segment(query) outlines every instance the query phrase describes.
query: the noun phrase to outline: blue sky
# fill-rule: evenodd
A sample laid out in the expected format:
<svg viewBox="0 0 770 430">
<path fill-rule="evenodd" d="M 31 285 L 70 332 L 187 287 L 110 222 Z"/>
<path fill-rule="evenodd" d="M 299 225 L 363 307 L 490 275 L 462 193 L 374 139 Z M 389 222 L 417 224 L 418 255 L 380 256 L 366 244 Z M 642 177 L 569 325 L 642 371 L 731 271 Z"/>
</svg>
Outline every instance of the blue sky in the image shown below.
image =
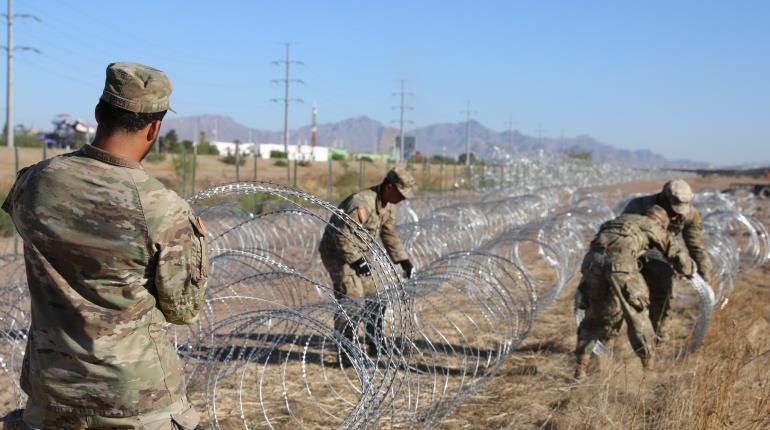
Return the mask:
<svg viewBox="0 0 770 430">
<path fill-rule="evenodd" d="M 306 64 L 296 67 L 294 76 L 307 82 L 292 91 L 307 102 L 292 108 L 292 127 L 310 122 L 310 104 L 317 101 L 321 123 L 365 114 L 386 123 L 397 118 L 395 93 L 402 78 L 406 79 L 415 127 L 441 122 L 460 122 L 466 101 L 470 99 L 475 118 L 492 129 L 504 130 L 511 116 L 522 133 L 534 134 L 541 124 L 546 136 L 589 134 L 603 142 L 626 149 L 650 149 L 672 159 L 685 158 L 722 164 L 770 161 L 770 2 L 507 1 L 160 1 L 15 0 L 15 13 L 34 13 L 43 21 L 16 20 L 15 45 L 35 46 L 43 53 L 19 52 L 16 57 L 16 122 L 47 129 L 54 115 L 65 112 L 89 120 L 103 84 L 105 65 L 116 60 L 138 61 L 166 70 L 176 87 L 171 101 L 181 116 L 209 113 L 224 114 L 250 127 L 280 130 L 283 110 L 269 99 L 282 96 L 282 89 L 269 80 L 282 77 L 282 69 L 269 63 L 284 56 L 283 42 L 293 42 L 293 56 Z"/>
</svg>

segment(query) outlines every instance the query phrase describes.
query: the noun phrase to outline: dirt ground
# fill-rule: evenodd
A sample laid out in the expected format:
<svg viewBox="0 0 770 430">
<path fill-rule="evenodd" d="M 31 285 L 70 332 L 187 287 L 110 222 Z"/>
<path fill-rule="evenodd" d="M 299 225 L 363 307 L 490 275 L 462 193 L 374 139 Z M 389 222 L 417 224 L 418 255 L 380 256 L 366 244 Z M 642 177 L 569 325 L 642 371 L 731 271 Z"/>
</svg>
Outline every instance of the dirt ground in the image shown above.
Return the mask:
<svg viewBox="0 0 770 430">
<path fill-rule="evenodd" d="M 594 362 L 590 377 L 578 383 L 573 380 L 573 350 L 576 340 L 571 298 L 575 284 L 536 322 L 532 335 L 504 363 L 499 373 L 481 393 L 462 404 L 439 428 L 446 429 L 719 429 L 770 429 L 770 306 L 770 269 L 760 268 L 744 271 L 738 278 L 736 291 L 727 307 L 715 313 L 704 345 L 698 351 L 678 361 L 670 349 L 662 348 L 656 372 L 643 373 L 623 334 L 615 341 L 613 355 Z M 675 316 L 681 325 L 683 308 Z"/>
</svg>

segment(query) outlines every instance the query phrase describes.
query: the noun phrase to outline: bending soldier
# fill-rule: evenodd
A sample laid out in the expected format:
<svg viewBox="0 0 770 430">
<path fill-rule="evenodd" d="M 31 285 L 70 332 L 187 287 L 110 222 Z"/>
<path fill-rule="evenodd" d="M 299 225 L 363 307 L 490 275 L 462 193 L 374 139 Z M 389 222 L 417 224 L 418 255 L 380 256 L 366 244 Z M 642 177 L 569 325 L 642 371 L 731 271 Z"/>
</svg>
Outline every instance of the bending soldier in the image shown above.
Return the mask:
<svg viewBox="0 0 770 430">
<path fill-rule="evenodd" d="M 684 180 L 679 179 L 667 182 L 660 193 L 633 199 L 624 208 L 623 213 L 642 214 L 655 204 L 664 208 L 670 216 L 668 231 L 673 238 L 681 233 L 689 255 L 696 262 L 698 274 L 707 282 L 711 282 L 712 263 L 705 249 L 700 212 L 691 205 L 693 194 L 690 187 Z M 640 260 L 642 267 L 641 271 L 650 293 L 650 317 L 656 336 L 656 342 L 668 341 L 669 336 L 668 329 L 671 320 L 670 303 L 673 287 L 674 271 L 669 263 L 660 257 L 659 252 L 645 253 Z"/>
<path fill-rule="evenodd" d="M 597 341 L 605 342 L 617 335 L 625 320 L 630 342 L 635 352 L 641 359 L 645 370 L 650 370 L 654 367 L 653 342 L 653 331 L 648 317 L 649 295 L 638 267 L 638 257 L 653 248 L 660 250 L 677 271 L 689 277 L 694 273 L 694 263 L 673 237 L 665 232 L 670 220 L 665 210 L 658 206 L 652 206 L 643 215 L 625 214 L 603 224 L 584 258 L 581 269 L 583 277 L 580 288 L 584 295 L 583 304 L 587 307 L 585 319 L 580 323 L 576 351 L 577 365 L 574 377 L 581 378 L 585 376 L 592 352 Z"/>
<path fill-rule="evenodd" d="M 319 246 L 322 261 L 331 278 L 336 298 L 346 302 L 345 311 L 347 317 L 340 312 L 335 315 L 335 330 L 350 340 L 355 340 L 361 319 L 365 319 L 365 339 L 369 355 L 376 355 L 378 348 L 382 341 L 382 317 L 385 307 L 377 300 L 369 265 L 363 255 L 361 247 L 355 241 L 355 237 L 337 216 L 333 216 L 325 230 Z M 407 278 L 411 276 L 413 266 L 396 232 L 395 223 L 395 204 L 412 196 L 415 181 L 409 172 L 399 166 L 389 171 L 381 184 L 350 195 L 339 205 L 339 209 L 363 226 L 373 238 L 379 236 L 391 260 L 395 263 L 400 264 Z M 346 300 L 367 297 L 361 305 L 350 305 L 354 300 Z M 349 357 L 345 354 L 341 354 L 342 364 L 349 364 Z"/>
<path fill-rule="evenodd" d="M 5 428 L 77 430 L 95 428 L 111 428 L 153 430 L 192 429 L 199 425 L 199 416 L 188 402 L 183 371 L 173 344 L 166 338 L 167 324 L 188 324 L 195 319 L 204 300 L 208 268 L 205 228 L 185 201 L 148 174 L 140 163 L 158 137 L 162 120 L 170 103 L 171 83 L 162 71 L 134 63 L 115 63 L 108 65 L 105 87 L 95 111 L 98 126 L 93 144 L 71 153 L 45 160 L 21 171 L 3 207 L 10 215 L 24 242 L 24 253 L 31 304 L 31 323 L 20 383 L 29 397 L 21 421 L 6 418 Z"/>
</svg>

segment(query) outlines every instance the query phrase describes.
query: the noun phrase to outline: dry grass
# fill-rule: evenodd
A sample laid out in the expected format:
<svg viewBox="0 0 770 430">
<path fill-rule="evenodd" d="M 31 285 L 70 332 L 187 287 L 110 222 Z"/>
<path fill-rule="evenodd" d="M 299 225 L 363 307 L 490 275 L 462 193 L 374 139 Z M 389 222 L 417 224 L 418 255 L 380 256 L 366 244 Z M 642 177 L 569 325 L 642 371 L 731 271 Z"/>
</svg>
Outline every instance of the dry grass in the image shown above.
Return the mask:
<svg viewBox="0 0 770 430">
<path fill-rule="evenodd" d="M 477 396 L 465 403 L 440 426 L 444 429 L 696 429 L 770 429 L 770 324 L 769 269 L 760 267 L 739 275 L 738 286 L 729 306 L 716 312 L 705 343 L 698 351 L 680 360 L 675 360 L 675 348 L 661 348 L 658 369 L 650 374 L 644 374 L 638 361 L 631 351 L 623 334 L 615 342 L 613 356 L 594 361 L 591 376 L 578 384 L 572 380 L 573 360 L 571 351 L 575 344 L 574 321 L 571 314 L 570 291 L 543 315 L 529 339 L 504 364 L 499 375 Z M 521 369 L 535 369 L 537 374 L 527 374 Z M 677 312 L 677 322 L 682 325 L 682 312 Z"/>
<path fill-rule="evenodd" d="M 672 345 L 661 349 L 658 370 L 644 375 L 623 334 L 613 346 L 613 356 L 593 361 L 591 376 L 578 384 L 572 379 L 575 326 L 571 305 L 574 282 L 538 320 L 533 331 L 521 346 L 505 360 L 497 377 L 477 395 L 465 402 L 440 425 L 443 429 L 763 429 L 770 427 L 770 271 L 759 267 L 739 274 L 735 293 L 726 309 L 715 312 L 705 343 L 698 351 L 680 360 L 675 359 L 677 347 L 685 341 L 692 317 L 689 301 L 677 302 L 676 338 Z M 211 184 L 235 180 L 234 167 L 223 164 L 214 157 L 201 157 L 196 190 Z M 298 186 L 325 198 L 326 163 L 300 168 Z M 0 147 L 0 190 L 8 189 L 13 180 L 11 152 Z M 148 171 L 173 187 L 178 184 L 169 160 L 147 166 Z M 324 428 L 328 423 L 319 415 L 305 414 L 318 409 L 297 405 L 291 407 L 308 427 Z M 282 181 L 286 169 L 263 160 L 259 167 L 259 178 Z M 625 192 L 660 190 L 661 181 L 640 181 L 618 187 L 603 188 Z M 721 188 L 742 178 L 699 178 L 692 181 L 695 189 L 711 186 Z M 373 184 L 380 180 L 385 171 L 385 165 L 367 163 L 366 184 Z M 285 379 L 293 392 L 301 389 L 301 369 L 291 364 Z M 22 149 L 22 167 L 40 160 L 39 150 Z M 271 395 L 281 400 L 280 381 L 272 372 Z M 253 421 L 259 423 L 258 399 L 250 398 L 245 402 L 253 407 Z M 249 163 L 241 169 L 242 179 L 251 179 L 253 172 Z M 222 406 L 222 412 L 236 413 L 233 402 Z M 0 405 L 9 406 L 9 389 L 0 398 Z M 334 176 L 342 175 L 343 167 L 335 163 Z M 223 428 L 239 428 L 236 419 Z M 276 422 L 278 427 L 289 422 L 287 418 Z M 350 163 L 349 169 L 357 171 L 358 163 Z M 200 400 L 200 390 L 190 395 Z"/>
</svg>

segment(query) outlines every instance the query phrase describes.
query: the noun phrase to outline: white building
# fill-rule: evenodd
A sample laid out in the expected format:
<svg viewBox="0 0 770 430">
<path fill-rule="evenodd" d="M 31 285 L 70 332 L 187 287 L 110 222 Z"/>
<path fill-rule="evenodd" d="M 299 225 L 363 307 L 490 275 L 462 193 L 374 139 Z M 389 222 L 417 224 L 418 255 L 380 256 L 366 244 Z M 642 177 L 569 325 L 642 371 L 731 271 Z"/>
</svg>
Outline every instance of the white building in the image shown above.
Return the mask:
<svg viewBox="0 0 770 430">
<path fill-rule="evenodd" d="M 314 148 L 310 145 L 288 145 L 288 158 L 292 160 L 317 161 L 328 161 L 329 157 L 329 148 L 320 146 Z M 239 144 L 239 149 L 242 154 L 253 154 L 256 147 L 257 148 L 261 159 L 269 159 L 272 151 L 277 151 L 284 152 L 284 147 L 282 144 L 268 143 L 257 144 L 252 142 L 244 142 Z M 235 154 L 235 142 L 226 142 L 216 141 L 211 144 L 216 146 L 221 156 L 228 153 Z"/>
<path fill-rule="evenodd" d="M 214 141 L 210 143 L 215 146 L 219 152 L 220 155 L 235 154 L 236 146 L 234 142 Z M 254 150 L 256 144 L 252 142 L 241 142 L 239 145 L 239 150 L 241 154 L 252 154 Z"/>
</svg>

